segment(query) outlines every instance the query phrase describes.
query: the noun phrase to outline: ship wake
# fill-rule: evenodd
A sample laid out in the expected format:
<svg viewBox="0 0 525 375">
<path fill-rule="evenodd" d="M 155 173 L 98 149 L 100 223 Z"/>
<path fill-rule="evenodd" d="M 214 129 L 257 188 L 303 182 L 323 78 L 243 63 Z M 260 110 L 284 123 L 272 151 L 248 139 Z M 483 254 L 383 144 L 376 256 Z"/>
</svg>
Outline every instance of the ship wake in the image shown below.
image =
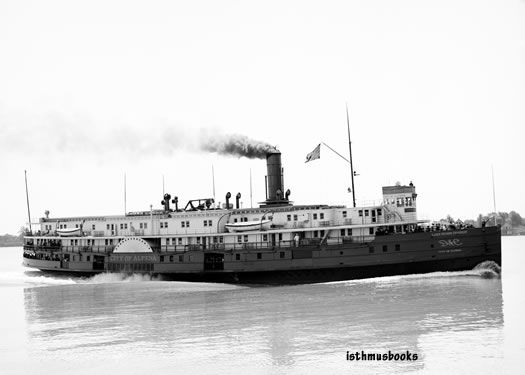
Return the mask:
<svg viewBox="0 0 525 375">
<path fill-rule="evenodd" d="M 501 278 L 501 268 L 496 262 L 492 261 L 485 261 L 481 263 L 477 265 L 476 265 L 472 271 L 473 272 L 477 273 L 480 277 L 487 279 L 492 279 L 496 278 L 497 279 Z"/>
<path fill-rule="evenodd" d="M 76 283 L 74 279 L 70 277 L 52 276 L 40 271 L 27 271 L 23 272 L 2 272 L 0 275 L 0 285 L 19 286 L 33 286 L 31 287 L 44 286 L 67 285 Z"/>
<path fill-rule="evenodd" d="M 163 280 L 161 276 L 154 276 L 147 274 L 104 273 L 99 274 L 90 277 L 63 275 L 34 270 L 35 271 L 15 272 L 7 272 L 0 274 L 0 285 L 23 286 L 29 287 L 52 286 L 58 286 L 80 284 L 97 284 L 120 283 L 142 282 L 161 281 Z"/>
<path fill-rule="evenodd" d="M 420 274 L 412 274 L 404 275 L 388 276 L 364 279 L 330 282 L 330 284 L 351 283 L 386 283 L 399 282 L 411 280 L 428 279 L 440 279 L 458 277 L 475 277 L 485 279 L 501 279 L 501 268 L 495 261 L 485 261 L 480 263 L 470 270 L 460 271 L 442 271 Z"/>
<path fill-rule="evenodd" d="M 137 274 L 115 273 L 103 273 L 87 278 L 82 278 L 78 280 L 78 283 L 87 284 L 101 284 L 112 283 L 135 282 L 163 281 L 162 276 L 154 276 L 147 274 Z"/>
</svg>

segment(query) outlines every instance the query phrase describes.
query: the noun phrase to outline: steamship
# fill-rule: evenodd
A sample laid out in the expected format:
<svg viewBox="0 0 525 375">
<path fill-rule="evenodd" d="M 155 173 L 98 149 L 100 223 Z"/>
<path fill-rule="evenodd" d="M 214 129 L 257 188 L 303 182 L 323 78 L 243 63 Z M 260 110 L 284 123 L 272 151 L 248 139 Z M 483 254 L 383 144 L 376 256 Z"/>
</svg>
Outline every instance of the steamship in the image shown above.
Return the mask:
<svg viewBox="0 0 525 375">
<path fill-rule="evenodd" d="M 323 204 L 295 205 L 290 201 L 290 190 L 284 190 L 281 154 L 277 149 L 267 150 L 266 200 L 256 208 L 244 208 L 239 206 L 240 194 L 235 196 L 235 207 L 230 193 L 226 193 L 226 202 L 221 208 L 210 198 L 189 200 L 183 209 L 177 198 L 165 193 L 161 208 L 115 216 L 50 218 L 48 213 L 38 221 L 39 229 L 24 236 L 23 265 L 46 271 L 74 273 L 80 275 L 89 275 L 106 272 L 151 274 L 174 280 L 277 284 L 321 282 L 394 275 L 471 269 L 483 261 L 493 261 L 501 265 L 501 234 L 498 226 L 471 227 L 458 225 L 438 226 L 417 218 L 417 193 L 413 184 L 382 187 L 382 204 L 361 207 Z"/>
</svg>

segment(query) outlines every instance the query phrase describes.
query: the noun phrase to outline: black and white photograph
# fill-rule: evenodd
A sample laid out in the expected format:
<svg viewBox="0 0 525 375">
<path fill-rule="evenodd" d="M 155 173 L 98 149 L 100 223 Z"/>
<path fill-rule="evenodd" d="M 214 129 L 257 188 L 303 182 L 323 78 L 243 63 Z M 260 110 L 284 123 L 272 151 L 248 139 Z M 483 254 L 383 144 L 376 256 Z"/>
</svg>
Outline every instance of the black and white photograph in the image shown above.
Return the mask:
<svg viewBox="0 0 525 375">
<path fill-rule="evenodd" d="M 255 374 L 520 374 L 525 353 L 525 173 L 523 151 L 525 136 L 525 0 L 399 0 L 318 0 L 250 1 L 112 0 L 72 1 L 0 0 L 0 375 Z"/>
</svg>

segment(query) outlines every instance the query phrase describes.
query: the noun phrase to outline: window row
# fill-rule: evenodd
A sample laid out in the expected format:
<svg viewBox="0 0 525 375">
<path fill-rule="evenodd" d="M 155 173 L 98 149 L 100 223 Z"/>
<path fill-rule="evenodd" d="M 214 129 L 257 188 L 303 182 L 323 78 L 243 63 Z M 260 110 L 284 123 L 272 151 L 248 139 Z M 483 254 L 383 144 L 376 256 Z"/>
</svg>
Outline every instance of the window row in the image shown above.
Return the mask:
<svg viewBox="0 0 525 375">
<path fill-rule="evenodd" d="M 364 216 L 367 217 L 371 215 L 373 217 L 382 215 L 382 209 L 379 208 L 374 210 L 375 209 L 370 210 L 366 209 L 367 210 L 359 210 L 358 213 L 359 217 L 362 217 L 364 212 Z"/>
<path fill-rule="evenodd" d="M 235 253 L 235 260 L 239 261 L 240 259 L 241 261 L 241 254 L 237 253 L 236 255 Z M 279 254 L 279 256 L 281 259 L 285 258 L 285 252 L 281 251 Z M 257 253 L 257 259 L 262 259 L 262 253 Z"/>
<path fill-rule="evenodd" d="M 413 205 L 413 198 L 411 197 L 398 197 L 396 198 L 387 198 L 384 200 L 385 204 L 397 205 L 398 207 L 409 206 L 409 207 Z"/>
<path fill-rule="evenodd" d="M 161 255 L 160 258 L 160 262 L 174 262 L 175 257 L 174 255 L 166 256 Z M 177 259 L 178 259 L 178 262 L 183 262 L 183 255 L 179 255 Z"/>
<path fill-rule="evenodd" d="M 382 247 L 382 251 L 384 252 L 388 252 L 388 245 L 383 245 Z M 375 247 L 373 246 L 369 246 L 369 253 L 374 253 L 375 251 Z M 400 251 L 400 244 L 395 244 L 395 251 Z"/>
<path fill-rule="evenodd" d="M 184 238 L 181 237 L 177 238 L 166 238 L 166 245 L 183 245 L 183 239 Z M 221 244 L 224 243 L 224 237 L 222 236 L 215 236 L 213 237 L 202 237 L 203 238 L 208 238 L 207 242 L 216 244 L 219 243 Z M 201 244 L 201 240 L 203 244 L 206 240 L 202 240 L 201 237 L 197 237 L 195 237 L 195 240 L 196 244 Z M 188 237 L 189 241 L 191 237 Z"/>
</svg>

